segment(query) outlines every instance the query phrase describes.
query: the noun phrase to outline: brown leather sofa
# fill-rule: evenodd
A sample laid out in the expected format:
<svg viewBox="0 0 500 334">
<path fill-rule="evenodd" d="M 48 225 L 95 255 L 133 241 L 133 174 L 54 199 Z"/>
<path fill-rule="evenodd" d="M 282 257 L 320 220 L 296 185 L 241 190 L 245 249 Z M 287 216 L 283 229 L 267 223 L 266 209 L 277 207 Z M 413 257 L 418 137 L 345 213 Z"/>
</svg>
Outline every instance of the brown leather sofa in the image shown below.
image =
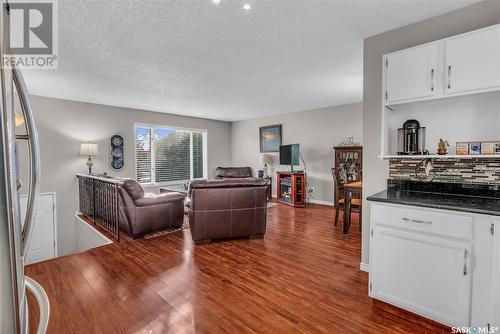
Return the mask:
<svg viewBox="0 0 500 334">
<path fill-rule="evenodd" d="M 136 181 L 132 179 L 125 179 L 119 186 L 119 216 L 120 228 L 135 239 L 145 234 L 170 228 L 179 228 L 183 226 L 184 212 L 184 200 L 186 195 L 174 192 L 164 193 L 158 195 L 145 193 L 141 185 Z"/>
<path fill-rule="evenodd" d="M 217 179 L 238 178 L 248 178 L 253 177 L 252 169 L 249 167 L 217 167 L 215 177 Z"/>
<path fill-rule="evenodd" d="M 210 242 L 214 239 L 239 238 L 240 237 L 263 238 L 266 231 L 267 205 L 266 192 L 267 185 L 266 180 L 253 178 L 229 178 L 231 179 L 199 180 L 191 182 L 189 192 L 190 201 L 189 206 L 189 222 L 192 238 L 195 244 L 201 244 Z"/>
</svg>

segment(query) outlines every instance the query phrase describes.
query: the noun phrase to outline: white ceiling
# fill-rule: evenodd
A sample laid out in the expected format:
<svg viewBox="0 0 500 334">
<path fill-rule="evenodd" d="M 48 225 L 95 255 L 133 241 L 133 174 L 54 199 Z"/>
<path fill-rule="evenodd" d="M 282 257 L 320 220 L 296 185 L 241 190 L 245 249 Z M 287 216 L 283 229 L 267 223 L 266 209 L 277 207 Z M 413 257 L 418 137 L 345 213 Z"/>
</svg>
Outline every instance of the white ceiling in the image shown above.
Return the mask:
<svg viewBox="0 0 500 334">
<path fill-rule="evenodd" d="M 478 0 L 464 0 L 318 1 L 285 1 L 253 0 L 253 10 L 246 12 L 241 9 L 244 0 L 223 0 L 217 7 L 209 0 L 155 1 L 66 0 L 59 2 L 59 70 L 25 71 L 26 82 L 32 94 L 81 101 L 230 121 L 362 101 L 362 39 L 472 4 Z"/>
</svg>

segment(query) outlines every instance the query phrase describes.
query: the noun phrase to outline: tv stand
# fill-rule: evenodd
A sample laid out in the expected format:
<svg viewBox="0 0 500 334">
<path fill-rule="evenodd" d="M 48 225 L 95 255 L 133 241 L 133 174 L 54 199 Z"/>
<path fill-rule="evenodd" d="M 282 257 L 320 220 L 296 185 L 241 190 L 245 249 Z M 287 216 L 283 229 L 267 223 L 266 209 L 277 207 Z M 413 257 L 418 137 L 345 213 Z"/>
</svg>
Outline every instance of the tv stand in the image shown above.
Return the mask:
<svg viewBox="0 0 500 334">
<path fill-rule="evenodd" d="M 277 196 L 278 202 L 286 204 L 295 207 L 305 207 L 306 184 L 305 175 L 303 172 L 296 171 L 286 172 L 277 172 Z"/>
</svg>

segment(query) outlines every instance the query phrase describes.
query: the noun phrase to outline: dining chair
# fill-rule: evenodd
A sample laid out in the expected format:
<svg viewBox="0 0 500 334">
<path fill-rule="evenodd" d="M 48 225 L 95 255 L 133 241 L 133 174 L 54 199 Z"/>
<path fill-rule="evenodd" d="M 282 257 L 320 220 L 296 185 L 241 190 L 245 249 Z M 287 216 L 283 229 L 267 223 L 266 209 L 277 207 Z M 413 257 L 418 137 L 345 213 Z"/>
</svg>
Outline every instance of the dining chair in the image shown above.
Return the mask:
<svg viewBox="0 0 500 334">
<path fill-rule="evenodd" d="M 341 181 L 340 174 L 339 170 L 335 168 L 331 168 L 333 178 L 334 188 L 334 200 L 335 214 L 334 225 L 336 226 L 338 222 L 339 212 L 340 209 L 344 210 L 345 206 L 344 189 L 343 184 Z M 357 198 L 352 198 L 350 207 L 353 212 L 361 213 L 361 199 Z M 361 222 L 359 222 L 360 230 L 361 232 Z M 349 211 L 349 216 L 351 213 Z"/>
</svg>

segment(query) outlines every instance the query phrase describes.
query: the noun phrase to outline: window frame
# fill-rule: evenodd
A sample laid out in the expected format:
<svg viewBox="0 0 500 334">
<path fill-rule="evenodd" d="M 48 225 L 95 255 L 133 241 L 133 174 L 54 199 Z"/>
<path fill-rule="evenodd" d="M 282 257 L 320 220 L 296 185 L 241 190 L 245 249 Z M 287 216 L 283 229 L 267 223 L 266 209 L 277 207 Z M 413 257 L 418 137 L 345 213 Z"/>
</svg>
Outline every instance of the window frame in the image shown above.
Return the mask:
<svg viewBox="0 0 500 334">
<path fill-rule="evenodd" d="M 203 137 L 203 177 L 198 179 L 206 179 L 208 174 L 208 156 L 207 152 L 208 142 L 208 129 L 191 128 L 174 126 L 168 126 L 155 124 L 141 123 L 134 123 L 133 129 L 134 149 L 134 173 L 136 181 L 137 179 L 137 157 L 136 128 L 147 128 L 151 130 L 151 181 L 140 183 L 143 186 L 163 186 L 181 184 L 187 181 L 195 180 L 194 175 L 193 150 L 193 132 L 202 133 Z M 182 131 L 186 131 L 190 133 L 190 180 L 181 180 L 160 182 L 156 182 L 156 145 L 154 140 L 156 129 L 169 129 Z"/>
</svg>

